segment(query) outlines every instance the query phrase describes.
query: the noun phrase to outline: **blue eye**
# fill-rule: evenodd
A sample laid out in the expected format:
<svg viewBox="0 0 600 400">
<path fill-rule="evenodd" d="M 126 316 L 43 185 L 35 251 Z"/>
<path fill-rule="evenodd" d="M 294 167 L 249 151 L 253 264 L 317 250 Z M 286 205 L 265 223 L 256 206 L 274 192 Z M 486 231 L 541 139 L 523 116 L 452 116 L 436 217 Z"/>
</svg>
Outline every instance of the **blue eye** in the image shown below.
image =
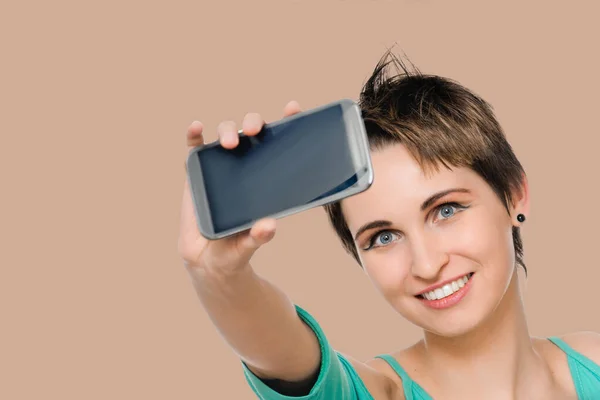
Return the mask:
<svg viewBox="0 0 600 400">
<path fill-rule="evenodd" d="M 439 210 L 440 215 L 444 218 L 448 218 L 454 215 L 454 207 L 451 205 L 443 205 Z"/>
<path fill-rule="evenodd" d="M 437 213 L 436 217 L 439 218 L 443 219 L 447 219 L 451 217 L 459 210 L 463 210 L 467 208 L 468 208 L 468 206 L 464 206 L 456 203 L 445 203 L 436 208 L 436 213 Z"/>
<path fill-rule="evenodd" d="M 368 247 L 364 250 L 368 250 L 374 247 L 381 247 L 386 246 L 392 242 L 396 239 L 398 235 L 390 231 L 380 231 L 373 236 L 370 241 Z"/>
<path fill-rule="evenodd" d="M 384 232 L 377 237 L 377 239 L 380 239 L 382 243 L 381 244 L 385 245 L 393 240 L 393 234 L 390 232 Z"/>
</svg>

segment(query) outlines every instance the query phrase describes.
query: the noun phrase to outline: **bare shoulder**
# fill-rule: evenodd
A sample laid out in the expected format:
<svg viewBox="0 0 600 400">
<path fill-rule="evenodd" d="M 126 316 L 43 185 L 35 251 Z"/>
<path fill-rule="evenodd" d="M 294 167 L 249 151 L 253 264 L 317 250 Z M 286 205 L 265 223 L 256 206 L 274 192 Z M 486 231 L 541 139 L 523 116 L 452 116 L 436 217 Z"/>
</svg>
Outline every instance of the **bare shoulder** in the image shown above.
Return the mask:
<svg viewBox="0 0 600 400">
<path fill-rule="evenodd" d="M 560 337 L 565 342 L 575 350 L 581 353 L 596 363 L 600 365 L 600 333 L 591 331 L 580 331 L 582 332 L 577 332 L 566 334 Z"/>
<path fill-rule="evenodd" d="M 370 393 L 375 400 L 405 400 L 401 385 L 388 374 L 385 371 L 385 361 L 375 358 L 371 360 L 364 362 L 355 359 L 345 354 L 343 355 L 352 365 Z"/>
</svg>

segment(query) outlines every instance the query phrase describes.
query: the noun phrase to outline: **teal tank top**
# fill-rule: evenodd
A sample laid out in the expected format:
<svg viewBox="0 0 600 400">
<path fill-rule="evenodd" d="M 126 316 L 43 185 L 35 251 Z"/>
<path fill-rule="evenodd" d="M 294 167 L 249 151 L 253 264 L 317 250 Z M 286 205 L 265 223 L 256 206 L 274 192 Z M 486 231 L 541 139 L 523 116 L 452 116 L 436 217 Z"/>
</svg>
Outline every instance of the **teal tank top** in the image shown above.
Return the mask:
<svg viewBox="0 0 600 400">
<path fill-rule="evenodd" d="M 253 374 L 242 361 L 242 366 L 245 378 L 251 389 L 260 400 L 374 400 L 352 365 L 344 356 L 333 349 L 316 320 L 306 311 L 296 305 L 296 309 L 300 318 L 312 329 L 318 340 L 321 350 L 321 365 L 317 381 L 310 391 L 306 396 L 296 397 L 283 395 L 274 390 Z M 588 358 L 577 352 L 557 336 L 548 339 L 556 345 L 566 353 L 569 366 L 579 400 L 600 400 L 600 367 Z M 418 383 L 414 382 L 397 361 L 390 355 L 385 354 L 377 356 L 387 362 L 402 379 L 404 393 L 406 400 L 434 400 Z"/>
<path fill-rule="evenodd" d="M 557 337 L 551 337 L 548 339 L 556 345 L 566 353 L 571 374 L 577 393 L 578 399 L 584 400 L 600 399 L 600 366 L 582 354 L 576 351 L 561 339 Z"/>
<path fill-rule="evenodd" d="M 600 366 L 582 354 L 576 351 L 560 338 L 556 337 L 547 338 L 566 353 L 569 367 L 576 391 L 579 400 L 600 400 Z M 389 355 L 381 355 L 376 356 L 386 361 L 402 379 L 404 393 L 407 400 L 433 400 L 433 398 L 420 386 L 414 381 L 410 377 L 397 361 Z"/>
</svg>

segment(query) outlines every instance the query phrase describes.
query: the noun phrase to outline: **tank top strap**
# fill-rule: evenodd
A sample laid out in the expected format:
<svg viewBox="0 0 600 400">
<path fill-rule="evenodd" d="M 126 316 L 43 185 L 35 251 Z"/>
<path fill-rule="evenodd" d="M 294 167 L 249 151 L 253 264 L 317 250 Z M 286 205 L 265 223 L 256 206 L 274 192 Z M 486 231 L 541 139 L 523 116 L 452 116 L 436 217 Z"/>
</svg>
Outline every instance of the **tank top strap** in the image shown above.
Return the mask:
<svg viewBox="0 0 600 400">
<path fill-rule="evenodd" d="M 598 371 L 600 367 L 595 363 L 587 357 L 577 351 L 570 346 L 563 340 L 560 337 L 552 336 L 547 339 L 552 342 L 564 352 L 566 353 L 568 357 L 572 358 L 578 361 L 578 362 L 591 370 Z"/>
<path fill-rule="evenodd" d="M 574 349 L 562 339 L 558 337 L 549 337 L 548 339 L 558 347 L 566 354 L 571 375 L 579 399 L 593 399 L 600 398 L 600 366 L 589 358 Z"/>
<path fill-rule="evenodd" d="M 405 387 L 409 382 L 413 382 L 403 367 L 399 364 L 395 358 L 388 354 L 382 354 L 375 357 L 382 359 L 387 362 L 390 366 L 399 376 L 402 380 Z"/>
<path fill-rule="evenodd" d="M 561 349 L 568 357 L 568 358 L 576 360 L 577 362 L 596 374 L 600 376 L 600 366 L 584 355 L 575 350 L 568 344 L 565 341 L 558 337 L 552 336 L 547 339 Z"/>
<path fill-rule="evenodd" d="M 375 357 L 385 360 L 401 379 L 405 397 L 406 400 L 433 400 L 429 393 L 410 377 L 406 371 L 395 358 L 388 354 L 383 354 Z"/>
</svg>

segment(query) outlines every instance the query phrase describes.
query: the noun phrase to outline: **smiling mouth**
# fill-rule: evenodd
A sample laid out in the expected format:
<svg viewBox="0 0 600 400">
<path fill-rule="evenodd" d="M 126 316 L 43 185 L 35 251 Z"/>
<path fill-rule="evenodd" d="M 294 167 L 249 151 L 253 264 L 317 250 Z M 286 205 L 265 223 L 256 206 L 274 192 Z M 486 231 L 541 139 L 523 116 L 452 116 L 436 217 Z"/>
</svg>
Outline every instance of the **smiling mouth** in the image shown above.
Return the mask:
<svg viewBox="0 0 600 400">
<path fill-rule="evenodd" d="M 458 279 L 449 283 L 448 283 L 441 287 L 436 289 L 416 296 L 417 298 L 430 301 L 441 300 L 446 298 L 462 290 L 472 277 L 474 273 L 469 273 Z"/>
</svg>

